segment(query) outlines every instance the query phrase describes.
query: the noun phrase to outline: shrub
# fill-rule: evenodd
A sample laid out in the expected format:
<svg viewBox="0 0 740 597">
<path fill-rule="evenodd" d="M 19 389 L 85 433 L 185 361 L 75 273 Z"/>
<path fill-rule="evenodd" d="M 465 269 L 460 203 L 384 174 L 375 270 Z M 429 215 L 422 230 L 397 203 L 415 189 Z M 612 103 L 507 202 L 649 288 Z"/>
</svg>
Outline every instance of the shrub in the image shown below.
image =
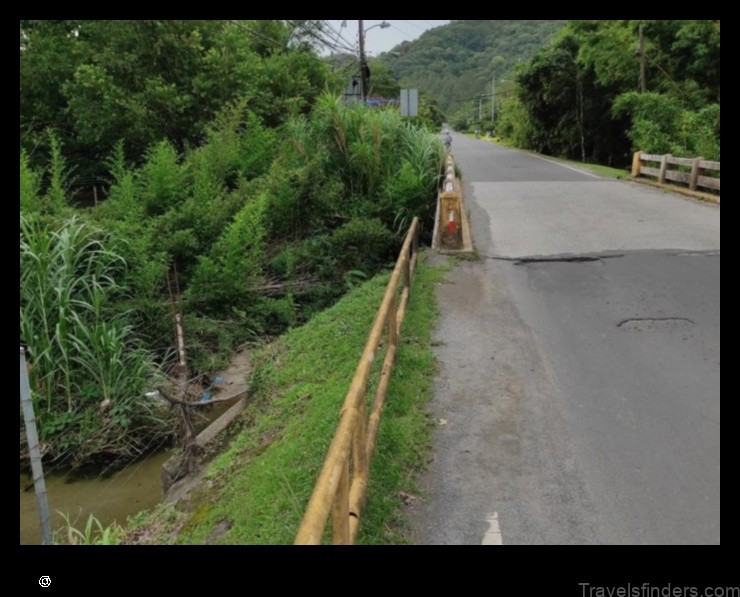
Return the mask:
<svg viewBox="0 0 740 597">
<path fill-rule="evenodd" d="M 265 215 L 266 198 L 264 194 L 260 194 L 247 203 L 237 214 L 232 222 L 212 248 L 210 255 L 200 257 L 194 272 L 187 296 L 193 306 L 211 312 L 228 313 L 232 305 L 239 307 L 245 303 L 249 295 L 249 285 L 261 272 L 266 228 L 264 219 Z"/>
<path fill-rule="evenodd" d="M 341 227 L 332 234 L 329 240 L 332 255 L 345 269 L 360 270 L 366 273 L 372 273 L 385 264 L 392 260 L 399 247 L 398 239 L 383 224 L 379 219 L 369 219 L 359 218 L 351 221 Z"/>
<path fill-rule="evenodd" d="M 21 150 L 20 161 L 20 208 L 22 213 L 27 214 L 40 211 L 42 207 L 39 197 L 41 179 L 40 175 L 31 168 L 28 156 L 25 150 Z"/>
<path fill-rule="evenodd" d="M 184 170 L 179 164 L 177 150 L 167 141 L 161 141 L 153 146 L 147 151 L 145 163 L 139 172 L 141 188 L 141 197 L 146 215 L 159 215 L 183 201 L 186 195 Z"/>
<path fill-rule="evenodd" d="M 48 187 L 44 199 L 44 211 L 48 213 L 59 213 L 67 204 L 67 191 L 70 181 L 71 172 L 67 167 L 66 161 L 62 153 L 62 145 L 58 135 L 52 129 L 48 129 L 47 132 L 49 138 L 50 150 L 50 163 L 48 171 Z"/>
</svg>

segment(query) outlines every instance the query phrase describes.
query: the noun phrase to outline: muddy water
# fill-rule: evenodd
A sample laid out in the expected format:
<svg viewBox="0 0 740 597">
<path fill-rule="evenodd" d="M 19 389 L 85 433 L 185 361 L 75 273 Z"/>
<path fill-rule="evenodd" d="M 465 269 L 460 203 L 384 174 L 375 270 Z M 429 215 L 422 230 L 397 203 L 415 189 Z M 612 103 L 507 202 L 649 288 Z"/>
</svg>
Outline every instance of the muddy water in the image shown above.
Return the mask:
<svg viewBox="0 0 740 597">
<path fill-rule="evenodd" d="M 88 518 L 92 513 L 105 527 L 115 521 L 123 525 L 127 517 L 153 507 L 162 500 L 161 467 L 171 455 L 171 450 L 164 450 L 104 477 L 93 475 L 86 477 L 59 472 L 52 472 L 45 477 L 53 531 L 66 526 L 64 520 L 59 511 L 68 515 L 73 526 L 83 531 Z M 30 474 L 20 474 L 20 544 L 41 544 L 41 533 L 38 515 L 38 508 Z M 215 404 L 199 416 L 195 426 L 198 433 L 229 408 L 232 402 Z M 23 490 L 31 484 L 29 491 Z"/>
<path fill-rule="evenodd" d="M 115 521 L 124 524 L 126 517 L 155 505 L 163 498 L 160 480 L 161 465 L 170 455 L 170 451 L 163 451 L 105 477 L 82 478 L 61 472 L 47 475 L 46 484 L 50 511 L 52 515 L 52 527 L 55 531 L 65 524 L 58 510 L 68 515 L 73 526 L 83 531 L 90 514 L 94 515 L 105 527 Z M 36 498 L 33 488 L 25 492 L 23 488 L 32 483 L 32 476 L 25 474 L 20 474 L 20 544 L 41 544 L 41 535 Z"/>
</svg>

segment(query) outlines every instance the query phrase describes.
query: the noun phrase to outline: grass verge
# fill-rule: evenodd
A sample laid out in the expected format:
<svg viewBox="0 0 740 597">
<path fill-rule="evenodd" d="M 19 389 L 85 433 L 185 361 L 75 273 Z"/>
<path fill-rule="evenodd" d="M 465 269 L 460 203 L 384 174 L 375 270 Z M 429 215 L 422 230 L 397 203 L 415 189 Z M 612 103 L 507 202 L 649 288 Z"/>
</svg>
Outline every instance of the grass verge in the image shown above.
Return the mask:
<svg viewBox="0 0 740 597">
<path fill-rule="evenodd" d="M 588 163 L 560 158 L 556 157 L 546 156 L 547 158 L 557 162 L 569 165 L 578 168 L 591 171 L 603 177 L 618 179 L 626 179 L 630 178 L 630 172 L 626 169 L 615 168 L 599 164 Z"/>
<path fill-rule="evenodd" d="M 381 274 L 349 293 L 336 305 L 256 353 L 250 403 L 238 423 L 243 427 L 227 450 L 212 462 L 207 473 L 208 494 L 185 516 L 176 543 L 279 544 L 292 543 L 338 420 L 339 411 L 390 275 Z M 442 278 L 442 269 L 419 263 L 402 332 L 369 480 L 368 501 L 357 543 L 376 544 L 403 543 L 409 541 L 403 515 L 403 495 L 416 492 L 415 478 L 425 464 L 430 444 L 430 422 L 423 407 L 431 395 L 435 363 L 431 348 L 431 334 L 436 314 L 434 283 Z M 383 355 L 377 354 L 375 376 L 367 393 L 370 402 Z"/>
</svg>

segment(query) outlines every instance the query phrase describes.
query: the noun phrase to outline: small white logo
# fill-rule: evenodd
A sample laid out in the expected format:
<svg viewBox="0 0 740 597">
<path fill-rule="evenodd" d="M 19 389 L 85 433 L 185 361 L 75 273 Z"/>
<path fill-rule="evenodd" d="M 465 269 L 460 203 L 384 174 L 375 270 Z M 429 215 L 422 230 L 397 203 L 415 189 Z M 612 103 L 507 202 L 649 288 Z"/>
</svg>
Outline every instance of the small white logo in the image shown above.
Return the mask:
<svg viewBox="0 0 740 597">
<path fill-rule="evenodd" d="M 39 585 L 44 588 L 48 588 L 51 584 L 51 580 L 49 576 L 44 575 L 40 577 L 39 581 Z"/>
</svg>

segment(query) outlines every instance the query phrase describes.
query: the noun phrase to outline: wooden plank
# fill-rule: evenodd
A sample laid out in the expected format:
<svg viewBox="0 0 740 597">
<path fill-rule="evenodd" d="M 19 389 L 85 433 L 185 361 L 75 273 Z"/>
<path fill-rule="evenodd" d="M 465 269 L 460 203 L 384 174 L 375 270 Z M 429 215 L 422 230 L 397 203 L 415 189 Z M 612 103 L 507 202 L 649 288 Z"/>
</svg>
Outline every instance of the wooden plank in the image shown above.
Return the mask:
<svg viewBox="0 0 740 597">
<path fill-rule="evenodd" d="M 666 172 L 665 178 L 668 180 L 685 183 L 689 184 L 690 180 L 690 173 L 670 170 Z"/>
<path fill-rule="evenodd" d="M 640 169 L 640 173 L 641 175 L 658 177 L 661 171 L 657 168 L 642 166 Z"/>
<path fill-rule="evenodd" d="M 641 161 L 648 161 L 659 162 L 663 159 L 663 155 L 651 154 L 642 153 L 640 157 Z"/>
<path fill-rule="evenodd" d="M 715 178 L 703 176 L 698 176 L 697 182 L 698 186 L 699 186 L 716 190 L 720 190 L 720 178 Z"/>
<path fill-rule="evenodd" d="M 720 162 L 718 161 L 702 160 L 700 163 L 700 168 L 710 170 L 716 171 L 720 172 Z"/>
<path fill-rule="evenodd" d="M 694 160 L 694 158 L 688 158 L 674 157 L 670 156 L 668 159 L 668 163 L 671 164 L 692 167 Z"/>
</svg>

